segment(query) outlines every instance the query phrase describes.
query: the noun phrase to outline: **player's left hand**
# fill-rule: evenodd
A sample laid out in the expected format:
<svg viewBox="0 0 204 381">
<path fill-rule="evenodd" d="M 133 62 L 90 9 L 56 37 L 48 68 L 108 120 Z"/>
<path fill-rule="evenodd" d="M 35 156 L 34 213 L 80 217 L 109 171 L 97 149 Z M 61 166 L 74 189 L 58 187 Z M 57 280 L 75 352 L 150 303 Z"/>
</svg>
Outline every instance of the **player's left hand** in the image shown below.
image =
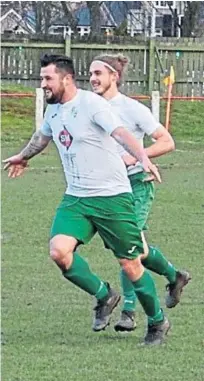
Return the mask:
<svg viewBox="0 0 204 381">
<path fill-rule="evenodd" d="M 129 154 L 127 153 L 121 156 L 121 157 L 123 160 L 126 166 L 126 167 L 134 165 L 137 163 L 137 159 Z"/>
</svg>

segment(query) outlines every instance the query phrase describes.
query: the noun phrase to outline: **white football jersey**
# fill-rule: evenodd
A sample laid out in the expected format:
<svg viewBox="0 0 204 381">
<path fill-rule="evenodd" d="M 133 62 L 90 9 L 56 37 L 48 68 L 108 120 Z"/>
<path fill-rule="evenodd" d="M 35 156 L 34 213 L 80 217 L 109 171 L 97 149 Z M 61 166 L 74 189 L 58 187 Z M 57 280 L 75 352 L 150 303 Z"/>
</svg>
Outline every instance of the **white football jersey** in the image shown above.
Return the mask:
<svg viewBox="0 0 204 381">
<path fill-rule="evenodd" d="M 136 138 L 140 141 L 142 148 L 143 146 L 143 139 L 145 134 L 150 135 L 160 126 L 160 123 L 156 121 L 154 117 L 148 107 L 137 101 L 119 92 L 116 96 L 109 100 L 109 102 L 113 108 L 114 113 L 118 115 L 122 121 L 124 126 L 133 133 Z M 138 162 L 133 166 L 128 167 L 128 175 L 129 175 L 143 171 L 142 165 Z M 126 152 L 125 151 L 122 146 L 118 145 L 118 149 L 121 156 Z"/>
<path fill-rule="evenodd" d="M 70 101 L 63 104 L 59 104 L 48 105 L 41 131 L 44 135 L 52 137 L 58 149 L 61 159 L 67 184 L 66 194 L 82 197 L 97 196 L 109 196 L 131 191 L 129 180 L 127 174 L 126 168 L 121 158 L 114 140 L 110 135 L 117 127 L 121 127 L 122 123 L 119 117 L 115 115 L 110 104 L 103 98 L 89 91 L 78 89 L 75 97 Z"/>
</svg>

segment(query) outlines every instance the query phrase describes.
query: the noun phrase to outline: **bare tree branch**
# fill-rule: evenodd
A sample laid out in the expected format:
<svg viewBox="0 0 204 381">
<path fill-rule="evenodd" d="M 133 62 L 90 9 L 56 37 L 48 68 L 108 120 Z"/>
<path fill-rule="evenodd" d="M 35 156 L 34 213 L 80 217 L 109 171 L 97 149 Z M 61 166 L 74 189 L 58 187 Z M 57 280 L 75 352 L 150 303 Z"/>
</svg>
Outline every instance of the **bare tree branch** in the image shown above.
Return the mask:
<svg viewBox="0 0 204 381">
<path fill-rule="evenodd" d="M 91 34 L 94 35 L 99 34 L 101 30 L 101 16 L 100 9 L 102 2 L 94 1 L 88 1 L 86 2 L 90 13 L 90 20 Z"/>
<path fill-rule="evenodd" d="M 186 4 L 184 14 L 183 31 L 183 35 L 187 37 L 192 36 L 195 31 L 197 25 L 198 17 L 199 14 L 202 1 L 186 1 Z"/>
<path fill-rule="evenodd" d="M 69 21 L 69 25 L 73 31 L 76 31 L 77 29 L 77 19 L 73 16 L 72 12 L 68 9 L 66 2 L 67 1 L 62 1 L 59 3 L 61 3 L 64 14 L 67 18 Z"/>
</svg>

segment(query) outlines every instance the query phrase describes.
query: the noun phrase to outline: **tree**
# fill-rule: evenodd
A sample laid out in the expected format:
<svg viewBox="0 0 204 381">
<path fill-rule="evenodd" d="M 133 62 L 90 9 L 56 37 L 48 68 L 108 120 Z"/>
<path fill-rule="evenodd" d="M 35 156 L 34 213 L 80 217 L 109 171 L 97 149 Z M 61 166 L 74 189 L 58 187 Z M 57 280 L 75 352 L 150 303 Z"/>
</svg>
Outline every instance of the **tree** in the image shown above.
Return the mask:
<svg viewBox="0 0 204 381">
<path fill-rule="evenodd" d="M 186 1 L 184 13 L 183 25 L 181 27 L 182 31 L 182 35 L 185 37 L 190 37 L 196 35 L 198 31 L 199 16 L 201 9 L 204 5 L 204 2 L 202 1 Z"/>
<path fill-rule="evenodd" d="M 65 17 L 67 17 L 67 21 L 69 22 L 69 25 L 73 31 L 76 31 L 77 29 L 77 20 L 74 16 L 73 14 L 68 7 L 68 5 L 66 1 L 61 1 L 60 4 L 61 2 L 62 9 L 64 13 Z"/>
<path fill-rule="evenodd" d="M 52 20 L 54 15 L 56 15 L 56 2 L 46 1 L 24 1 L 26 2 L 21 2 L 21 14 L 25 24 L 27 24 L 27 27 L 32 26 L 32 27 L 35 31 L 35 33 L 39 34 L 48 35 L 50 24 L 51 26 Z"/>
<path fill-rule="evenodd" d="M 179 22 L 179 17 L 178 19 L 177 11 L 172 8 L 171 3 L 172 2 L 168 2 L 169 9 L 171 10 L 172 16 L 172 22 L 173 26 L 172 31 L 172 36 L 177 36 L 177 31 L 179 28 L 181 32 L 180 34 L 184 37 L 188 37 L 197 36 L 201 34 L 201 31 L 199 27 L 199 17 L 202 12 L 202 9 L 204 9 L 204 1 L 185 1 L 184 4 L 184 15 L 181 22 Z"/>
<path fill-rule="evenodd" d="M 63 17 L 67 18 L 67 25 L 70 24 L 72 30 L 76 30 L 77 22 L 72 13 L 69 9 L 66 1 L 25 1 L 21 3 L 21 7 L 20 12 L 25 23 L 32 24 L 33 28 L 37 34 L 48 35 L 50 27 L 57 18 L 63 18 Z"/>
<path fill-rule="evenodd" d="M 100 8 L 102 4 L 102 2 L 98 1 L 87 1 L 86 3 L 90 13 L 90 19 L 91 35 L 97 35 L 100 33 L 101 29 L 101 15 Z"/>
<path fill-rule="evenodd" d="M 59 1 L 61 2 L 53 1 L 32 1 L 32 7 L 35 15 L 36 25 L 36 33 L 40 32 L 47 35 L 49 27 L 52 23 L 53 19 L 56 18 L 56 15 L 60 16 L 65 19 L 67 24 L 71 27 L 72 31 L 76 32 L 77 30 L 78 21 L 72 9 L 70 9 L 69 2 L 65 1 Z M 91 33 L 96 34 L 100 33 L 101 28 L 100 9 L 102 2 L 94 1 L 87 1 L 89 2 L 81 2 L 81 4 L 86 3 L 90 13 L 90 19 Z"/>
</svg>

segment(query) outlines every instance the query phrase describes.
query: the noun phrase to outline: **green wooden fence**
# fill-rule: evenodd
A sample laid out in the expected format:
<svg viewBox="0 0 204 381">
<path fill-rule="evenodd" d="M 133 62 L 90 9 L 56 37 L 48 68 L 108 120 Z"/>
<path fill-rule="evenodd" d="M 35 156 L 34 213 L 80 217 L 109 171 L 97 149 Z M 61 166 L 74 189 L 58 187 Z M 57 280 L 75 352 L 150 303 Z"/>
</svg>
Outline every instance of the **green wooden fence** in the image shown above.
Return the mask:
<svg viewBox="0 0 204 381">
<path fill-rule="evenodd" d="M 161 38 L 144 41 L 137 41 L 126 44 L 114 44 L 72 43 L 68 38 L 62 43 L 48 43 L 25 41 L 27 42 L 19 42 L 3 41 L 1 45 L 1 64 L 2 82 L 19 83 L 26 86 L 39 87 L 40 57 L 46 53 L 65 54 L 70 55 L 73 59 L 77 75 L 77 84 L 84 88 L 89 88 L 89 66 L 94 56 L 104 52 L 113 53 L 122 53 L 126 55 L 130 58 L 130 65 L 121 89 L 129 95 L 142 94 L 148 94 L 153 90 L 159 90 L 163 94 L 166 90 L 163 84 L 163 78 L 168 75 L 171 64 L 175 71 L 176 81 L 173 91 L 173 95 L 194 96 L 204 96 L 204 41 L 189 39 L 179 39 L 174 38 L 168 39 Z"/>
</svg>

